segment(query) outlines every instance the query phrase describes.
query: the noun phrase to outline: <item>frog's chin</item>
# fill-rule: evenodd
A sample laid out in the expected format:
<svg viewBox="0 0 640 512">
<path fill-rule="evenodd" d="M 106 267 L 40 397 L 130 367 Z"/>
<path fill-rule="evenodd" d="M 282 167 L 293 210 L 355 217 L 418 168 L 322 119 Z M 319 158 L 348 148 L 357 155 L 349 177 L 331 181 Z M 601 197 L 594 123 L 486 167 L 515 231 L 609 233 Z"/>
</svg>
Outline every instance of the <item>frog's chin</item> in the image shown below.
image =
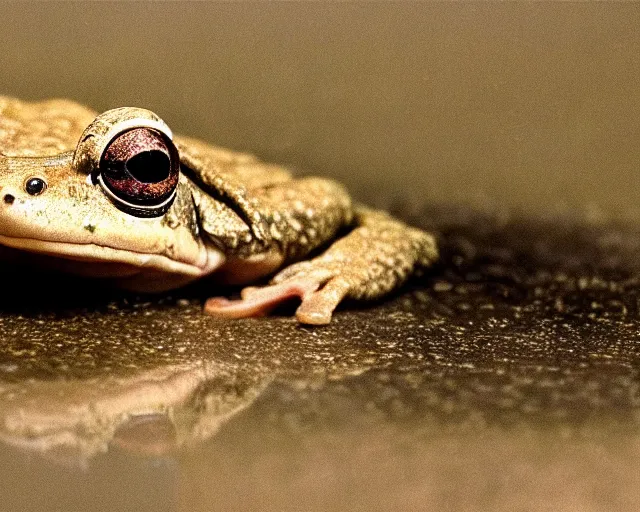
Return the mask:
<svg viewBox="0 0 640 512">
<path fill-rule="evenodd" d="M 78 244 L 37 240 L 0 235 L 0 249 L 9 247 L 9 251 L 0 251 L 3 258 L 19 264 L 24 263 L 40 268 L 71 273 L 76 275 L 114 280 L 118 286 L 137 291 L 156 292 L 176 288 L 213 272 L 223 265 L 225 260 L 223 252 L 211 247 L 202 247 L 198 265 L 177 261 L 160 254 L 146 254 L 92 244 Z"/>
</svg>

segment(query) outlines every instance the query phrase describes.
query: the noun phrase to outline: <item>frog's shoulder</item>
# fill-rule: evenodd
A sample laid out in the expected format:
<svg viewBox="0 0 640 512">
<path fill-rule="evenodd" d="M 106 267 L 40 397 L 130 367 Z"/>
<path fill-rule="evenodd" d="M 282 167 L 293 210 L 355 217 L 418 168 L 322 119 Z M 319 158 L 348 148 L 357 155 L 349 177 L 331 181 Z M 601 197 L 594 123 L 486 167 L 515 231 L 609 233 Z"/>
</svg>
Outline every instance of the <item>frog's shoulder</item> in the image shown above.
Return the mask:
<svg viewBox="0 0 640 512">
<path fill-rule="evenodd" d="M 83 131 L 93 120 L 96 116 L 96 112 L 73 101 L 62 99 L 53 99 L 35 102 L 26 102 L 15 98 L 0 96 L 0 154 L 7 156 L 22 157 L 52 156 L 68 151 L 74 150 Z"/>
<path fill-rule="evenodd" d="M 255 156 L 247 153 L 239 152 L 209 144 L 194 138 L 176 135 L 173 140 L 179 150 L 181 162 L 188 171 L 194 174 L 198 182 L 212 183 L 217 178 L 230 183 L 240 184 L 248 190 L 269 186 L 291 180 L 291 173 L 285 168 L 278 165 L 263 162 Z"/>
</svg>

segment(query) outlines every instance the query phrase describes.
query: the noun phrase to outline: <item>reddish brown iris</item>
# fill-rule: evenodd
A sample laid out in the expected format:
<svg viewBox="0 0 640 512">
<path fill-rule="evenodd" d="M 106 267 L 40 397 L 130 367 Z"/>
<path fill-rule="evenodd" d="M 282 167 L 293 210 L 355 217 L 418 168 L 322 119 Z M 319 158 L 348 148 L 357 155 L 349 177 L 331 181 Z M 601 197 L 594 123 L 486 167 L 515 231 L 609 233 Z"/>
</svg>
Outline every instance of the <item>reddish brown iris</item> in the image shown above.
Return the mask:
<svg viewBox="0 0 640 512">
<path fill-rule="evenodd" d="M 156 205 L 161 203 L 169 197 L 176 188 L 179 177 L 179 156 L 177 150 L 171 141 L 157 131 L 147 128 L 136 128 L 118 135 L 110 144 L 104 152 L 100 166 L 103 181 L 113 194 L 127 202 L 139 205 Z"/>
</svg>

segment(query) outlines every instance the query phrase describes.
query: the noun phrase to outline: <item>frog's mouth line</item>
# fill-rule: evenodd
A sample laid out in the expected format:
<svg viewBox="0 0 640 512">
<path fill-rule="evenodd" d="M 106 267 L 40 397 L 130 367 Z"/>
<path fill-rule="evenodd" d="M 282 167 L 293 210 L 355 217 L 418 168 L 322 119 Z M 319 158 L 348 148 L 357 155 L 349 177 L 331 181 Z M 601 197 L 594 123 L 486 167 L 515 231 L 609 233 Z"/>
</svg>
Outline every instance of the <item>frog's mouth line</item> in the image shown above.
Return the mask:
<svg viewBox="0 0 640 512">
<path fill-rule="evenodd" d="M 123 273 L 130 274 L 136 269 L 154 270 L 186 276 L 198 277 L 209 272 L 212 267 L 221 265 L 223 259 L 220 255 L 220 261 L 210 261 L 212 255 L 208 254 L 206 265 L 202 268 L 195 265 L 173 260 L 164 255 L 139 253 L 131 251 L 92 244 L 77 244 L 62 242 L 56 242 L 25 238 L 11 237 L 0 234 L 0 245 L 27 252 L 50 256 L 61 259 L 80 262 L 112 265 L 115 267 L 119 265 L 123 265 Z M 74 270 L 71 266 L 69 270 Z"/>
</svg>

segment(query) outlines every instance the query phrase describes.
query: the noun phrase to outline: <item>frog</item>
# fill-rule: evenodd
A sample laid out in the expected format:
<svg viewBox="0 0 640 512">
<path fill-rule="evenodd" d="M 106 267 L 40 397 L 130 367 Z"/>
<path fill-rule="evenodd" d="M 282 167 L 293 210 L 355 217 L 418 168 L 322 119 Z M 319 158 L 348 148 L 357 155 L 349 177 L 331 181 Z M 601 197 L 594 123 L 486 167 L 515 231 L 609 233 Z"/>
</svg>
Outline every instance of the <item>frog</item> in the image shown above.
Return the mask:
<svg viewBox="0 0 640 512">
<path fill-rule="evenodd" d="M 336 309 L 344 300 L 367 301 L 383 298 L 437 260 L 438 248 L 434 234 L 411 226 L 381 210 L 370 208 L 355 201 L 341 184 L 332 179 L 313 176 L 297 177 L 283 165 L 265 162 L 254 155 L 217 146 L 189 136 L 174 134 L 166 122 L 153 111 L 139 107 L 119 107 L 100 113 L 69 99 L 24 100 L 0 95 L 0 253 L 42 268 L 103 280 L 114 286 L 140 293 L 163 293 L 205 278 L 212 288 L 211 297 L 204 302 L 204 313 L 223 318 L 244 318 L 266 316 L 283 303 L 298 300 L 295 318 L 302 325 L 324 325 L 330 323 Z M 215 290 L 232 286 L 242 290 L 236 299 L 217 295 Z"/>
</svg>

